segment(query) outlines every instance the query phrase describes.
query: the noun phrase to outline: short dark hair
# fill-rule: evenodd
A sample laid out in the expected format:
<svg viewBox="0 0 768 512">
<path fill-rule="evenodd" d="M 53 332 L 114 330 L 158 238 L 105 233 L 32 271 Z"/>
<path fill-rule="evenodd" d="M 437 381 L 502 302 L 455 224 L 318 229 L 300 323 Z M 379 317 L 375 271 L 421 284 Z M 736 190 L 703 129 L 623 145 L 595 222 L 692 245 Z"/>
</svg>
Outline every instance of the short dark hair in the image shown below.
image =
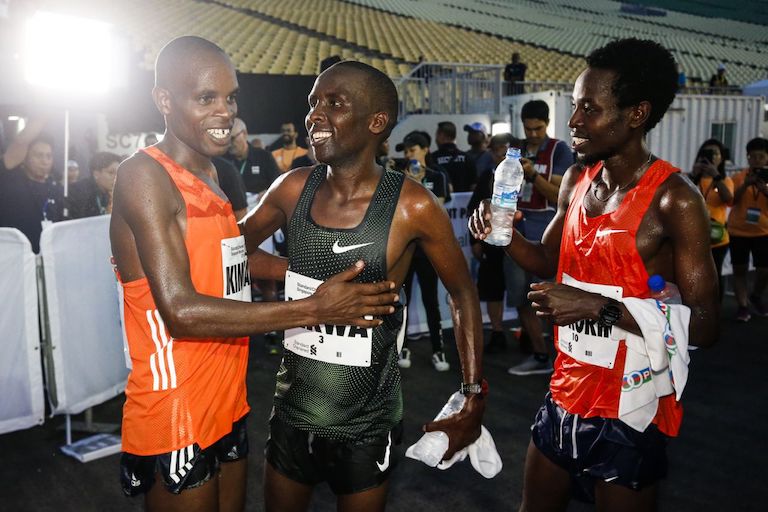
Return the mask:
<svg viewBox="0 0 768 512">
<path fill-rule="evenodd" d="M 420 131 L 412 131 L 405 136 L 402 143 L 398 143 L 395 148 L 398 153 L 409 147 L 415 146 L 419 146 L 428 150 L 431 144 L 431 138 L 426 132 Z"/>
<path fill-rule="evenodd" d="M 456 135 L 457 131 L 456 127 L 454 123 L 449 121 L 438 122 L 437 128 L 437 132 L 444 135 L 452 140 L 456 139 Z"/>
<path fill-rule="evenodd" d="M 747 143 L 746 148 L 747 153 L 754 151 L 763 151 L 768 152 L 768 139 L 760 137 L 757 137 L 752 139 Z"/>
<path fill-rule="evenodd" d="M 594 50 L 587 58 L 588 67 L 613 71 L 616 75 L 612 88 L 618 107 L 624 108 L 638 104 L 643 101 L 648 101 L 652 107 L 644 128 L 645 134 L 657 125 L 671 104 L 676 94 L 678 74 L 674 58 L 668 50 L 654 41 L 629 38 L 614 41 L 601 48 Z"/>
<path fill-rule="evenodd" d="M 189 65 L 190 60 L 204 53 L 219 53 L 228 59 L 226 52 L 214 43 L 203 38 L 195 36 L 181 36 L 170 41 L 160 50 L 155 63 L 155 86 L 168 89 L 179 79 L 181 71 Z"/>
<path fill-rule="evenodd" d="M 389 118 L 388 124 L 381 136 L 382 140 L 388 138 L 397 122 L 398 112 L 398 97 L 397 88 L 389 77 L 381 71 L 367 64 L 357 61 L 342 61 L 333 65 L 328 69 L 334 69 L 342 67 L 349 68 L 362 72 L 366 77 L 366 89 L 368 93 L 369 100 L 374 111 L 383 111 L 387 113 Z"/>
<path fill-rule="evenodd" d="M 119 155 L 109 152 L 96 152 L 91 158 L 89 164 L 90 169 L 92 174 L 97 171 L 103 170 L 104 169 L 113 163 L 120 163 L 123 159 Z"/>
<path fill-rule="evenodd" d="M 549 108 L 546 102 L 542 100 L 532 100 L 523 105 L 520 116 L 522 120 L 529 119 L 536 119 L 545 121 L 549 121 Z"/>
<path fill-rule="evenodd" d="M 721 159 L 720 163 L 717 168 L 719 174 L 724 177 L 726 176 L 725 167 L 725 162 L 728 156 L 728 149 L 724 146 L 722 142 L 714 138 L 710 138 L 703 142 L 700 146 L 697 152 L 696 156 L 696 160 L 698 160 L 704 156 L 703 151 L 705 147 L 710 146 L 717 146 L 719 150 L 721 155 Z"/>
</svg>

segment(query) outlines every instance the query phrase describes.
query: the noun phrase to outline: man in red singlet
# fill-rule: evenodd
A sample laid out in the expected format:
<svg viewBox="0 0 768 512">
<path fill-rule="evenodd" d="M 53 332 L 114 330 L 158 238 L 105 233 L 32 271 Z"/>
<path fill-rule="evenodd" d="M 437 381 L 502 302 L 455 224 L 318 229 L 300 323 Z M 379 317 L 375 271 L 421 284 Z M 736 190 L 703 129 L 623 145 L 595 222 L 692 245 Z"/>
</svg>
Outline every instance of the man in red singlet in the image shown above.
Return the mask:
<svg viewBox="0 0 768 512">
<path fill-rule="evenodd" d="M 541 242 L 530 242 L 516 232 L 505 251 L 529 272 L 544 277 L 556 275 L 556 283 L 534 283 L 529 295 L 538 315 L 554 322 L 558 355 L 545 404 L 537 413 L 527 454 L 521 510 L 565 510 L 572 492 L 578 497 L 597 501 L 598 510 L 651 510 L 655 508 L 656 484 L 666 473 L 665 441 L 678 433 L 683 410 L 672 394 L 659 399 L 657 415 L 646 429 L 638 432 L 617 418 L 627 349 L 624 339 L 606 359 L 589 351 L 576 353 L 569 342 L 575 332 L 595 350 L 604 352 L 611 344 L 609 333 L 613 325 L 641 336 L 639 325 L 622 303 L 606 296 L 648 298 L 648 275 L 658 274 L 678 285 L 683 303 L 691 309 L 689 343 L 705 347 L 715 342 L 719 331 L 718 281 L 709 248 L 708 216 L 701 195 L 667 162 L 653 156 L 645 146 L 645 134 L 659 122 L 675 96 L 677 72 L 670 52 L 654 42 L 625 38 L 594 51 L 587 59 L 588 68 L 578 77 L 573 94 L 573 113 L 569 122 L 575 151 L 582 165 L 571 166 L 563 178 L 558 201 L 558 209 Z M 490 231 L 490 210 L 484 206 L 474 213 L 468 224 L 477 238 L 484 239 Z"/>
<path fill-rule="evenodd" d="M 364 284 L 348 282 L 362 271 L 361 263 L 328 279 L 311 297 L 293 302 L 250 303 L 250 279 L 245 242 L 226 197 L 219 187 L 211 157 L 225 154 L 230 146 L 230 132 L 237 113 L 236 97 L 238 86 L 233 64 L 220 48 L 204 39 L 188 36 L 172 40 L 158 55 L 153 99 L 166 121 L 164 141 L 135 154 L 119 167 L 110 230 L 113 254 L 124 297 L 124 324 L 132 366 L 127 385 L 122 434 L 121 482 L 126 495 L 144 494 L 147 510 L 178 511 L 233 511 L 244 510 L 247 454 L 245 380 L 249 334 L 322 323 L 375 327 L 382 323 L 377 317 L 394 312 L 394 283 L 387 281 Z M 282 278 L 286 264 L 257 253 L 250 262 L 259 278 Z"/>
</svg>

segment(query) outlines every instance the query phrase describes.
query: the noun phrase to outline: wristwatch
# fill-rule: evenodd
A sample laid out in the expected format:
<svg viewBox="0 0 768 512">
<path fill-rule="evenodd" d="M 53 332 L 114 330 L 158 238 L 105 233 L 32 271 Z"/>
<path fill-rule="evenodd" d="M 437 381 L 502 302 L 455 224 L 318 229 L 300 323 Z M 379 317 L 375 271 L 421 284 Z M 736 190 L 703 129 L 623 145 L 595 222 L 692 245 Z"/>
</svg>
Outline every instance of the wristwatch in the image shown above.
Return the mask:
<svg viewBox="0 0 768 512">
<path fill-rule="evenodd" d="M 619 322 L 623 315 L 622 309 L 618 306 L 618 301 L 609 298 L 607 303 L 601 307 L 598 316 L 598 321 L 601 325 L 609 327 L 614 325 Z"/>
<path fill-rule="evenodd" d="M 462 382 L 460 386 L 460 393 L 466 395 L 474 394 L 479 395 L 481 398 L 488 394 L 488 383 L 486 379 L 483 379 L 481 382 L 469 383 Z"/>
</svg>

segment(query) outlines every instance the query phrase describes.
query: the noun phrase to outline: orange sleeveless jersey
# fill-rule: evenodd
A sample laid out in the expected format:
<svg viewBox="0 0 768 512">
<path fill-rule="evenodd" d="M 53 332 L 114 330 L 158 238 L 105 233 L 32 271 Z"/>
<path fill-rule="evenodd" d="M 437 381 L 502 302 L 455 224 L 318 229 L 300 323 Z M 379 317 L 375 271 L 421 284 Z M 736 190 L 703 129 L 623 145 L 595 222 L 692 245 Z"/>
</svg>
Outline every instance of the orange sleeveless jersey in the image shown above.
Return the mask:
<svg viewBox="0 0 768 512">
<path fill-rule="evenodd" d="M 560 251 L 557 281 L 562 282 L 564 273 L 582 282 L 623 287 L 623 297 L 647 298 L 649 293 L 647 284 L 648 274 L 636 247 L 636 235 L 642 219 L 648 208 L 659 185 L 672 174 L 680 171 L 664 160 L 656 160 L 634 188 L 629 191 L 616 211 L 595 217 L 588 217 L 583 205 L 585 194 L 589 192 L 591 183 L 602 167 L 602 162 L 585 169 L 578 181 L 565 219 Z M 626 348 L 624 340 L 620 341 L 615 363 L 612 369 L 580 362 L 558 348 L 558 327 L 555 325 L 555 345 L 558 351 L 550 386 L 553 399 L 570 413 L 591 417 L 617 418 L 622 385 Z M 682 419 L 682 406 L 670 395 L 660 398 L 657 414 L 653 421 L 667 435 L 676 436 Z"/>
<path fill-rule="evenodd" d="M 248 412 L 245 381 L 248 353 L 248 338 L 200 339 L 175 339 L 171 338 L 158 311 L 146 278 L 122 284 L 124 297 L 124 325 L 133 367 L 128 378 L 122 428 L 122 451 L 138 455 L 154 455 L 181 449 L 196 442 L 203 450 L 231 431 L 232 424 Z M 216 297 L 224 297 L 221 240 L 240 236 L 230 204 L 212 191 L 207 185 L 155 147 L 142 150 L 160 163 L 169 174 L 185 201 L 187 220 L 185 243 L 190 262 L 191 279 L 198 293 Z"/>
</svg>

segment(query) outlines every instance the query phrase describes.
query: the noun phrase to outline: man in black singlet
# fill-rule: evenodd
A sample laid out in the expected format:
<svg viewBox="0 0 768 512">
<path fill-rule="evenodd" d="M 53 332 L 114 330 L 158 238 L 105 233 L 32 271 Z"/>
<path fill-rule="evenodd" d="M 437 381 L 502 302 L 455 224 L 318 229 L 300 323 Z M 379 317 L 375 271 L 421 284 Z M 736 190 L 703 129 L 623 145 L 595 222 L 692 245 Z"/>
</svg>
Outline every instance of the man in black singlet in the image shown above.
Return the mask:
<svg viewBox="0 0 768 512">
<path fill-rule="evenodd" d="M 358 280 L 365 282 L 392 280 L 401 288 L 417 245 L 427 255 L 452 298 L 453 318 L 467 398 L 465 408 L 452 418 L 427 425 L 427 430 L 444 430 L 451 440 L 445 458 L 478 438 L 484 406 L 481 382 L 482 330 L 476 290 L 444 209 L 428 189 L 396 172 L 386 170 L 376 163 L 377 148 L 389 135 L 397 117 L 397 92 L 391 80 L 376 69 L 358 62 L 340 62 L 319 75 L 310 94 L 306 124 L 319 166 L 296 169 L 281 176 L 266 193 L 262 202 L 245 221 L 250 250 L 279 227 L 287 226 L 289 263 L 286 275 L 286 300 L 299 299 L 313 293 L 314 287 L 341 268 L 361 259 L 367 263 Z M 284 359 L 279 370 L 265 464 L 265 508 L 269 511 L 299 511 L 308 509 L 313 486 L 326 480 L 339 499 L 339 510 L 384 510 L 388 479 L 399 457 L 394 448 L 401 434 L 402 400 L 397 354 L 404 331 L 404 313 L 402 305 L 379 326 L 368 330 L 340 325 L 322 325 L 286 331 Z"/>
</svg>

